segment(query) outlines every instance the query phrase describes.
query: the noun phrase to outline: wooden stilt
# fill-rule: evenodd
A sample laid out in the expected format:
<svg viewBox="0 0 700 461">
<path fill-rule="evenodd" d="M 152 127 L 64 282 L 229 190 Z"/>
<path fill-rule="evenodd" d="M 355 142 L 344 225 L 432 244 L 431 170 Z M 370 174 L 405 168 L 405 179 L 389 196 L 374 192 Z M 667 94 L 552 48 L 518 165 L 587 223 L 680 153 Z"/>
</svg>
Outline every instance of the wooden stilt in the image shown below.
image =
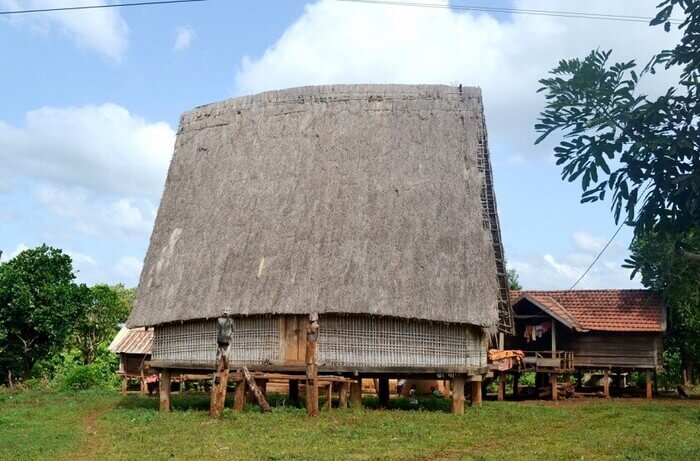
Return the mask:
<svg viewBox="0 0 700 461">
<path fill-rule="evenodd" d="M 556 373 L 552 373 L 550 374 L 551 394 L 551 400 L 553 401 L 557 401 L 558 399 L 558 382 L 557 375 Z"/>
<path fill-rule="evenodd" d="M 476 377 L 472 377 L 471 386 L 471 401 L 472 406 L 480 406 L 482 403 L 482 380 L 480 375 L 477 380 L 474 380 Z"/>
<path fill-rule="evenodd" d="M 332 383 L 330 383 L 325 387 L 327 387 L 326 394 L 327 398 L 326 405 L 326 410 L 329 411 L 331 410 L 332 406 L 333 391 L 333 387 Z"/>
<path fill-rule="evenodd" d="M 143 396 L 144 395 L 148 392 L 147 387 L 146 378 L 142 376 L 141 376 L 139 380 L 140 388 L 140 392 Z"/>
<path fill-rule="evenodd" d="M 171 381 L 170 376 L 170 370 L 162 370 L 160 374 L 159 388 L 160 400 L 160 412 L 169 412 L 171 408 L 170 399 L 171 395 L 170 388 Z"/>
<path fill-rule="evenodd" d="M 126 376 L 122 376 L 121 379 L 121 394 L 126 394 L 128 386 L 128 379 Z"/>
<path fill-rule="evenodd" d="M 341 383 L 339 389 L 339 408 L 347 408 L 348 406 L 348 397 L 350 385 L 349 383 Z"/>
<path fill-rule="evenodd" d="M 498 401 L 504 401 L 505 397 L 506 383 L 506 376 L 504 372 L 499 372 L 498 393 Z"/>
<path fill-rule="evenodd" d="M 387 408 L 389 405 L 390 396 L 389 385 L 389 380 L 385 378 L 380 378 L 378 381 L 379 386 L 378 390 L 379 404 L 380 408 Z"/>
<path fill-rule="evenodd" d="M 646 399 L 652 399 L 653 394 L 652 389 L 653 383 L 652 372 L 647 370 L 646 375 Z"/>
<path fill-rule="evenodd" d="M 236 383 L 234 394 L 234 399 L 233 408 L 235 411 L 242 412 L 244 411 L 245 402 L 246 384 L 244 380 Z"/>
<path fill-rule="evenodd" d="M 229 374 L 230 370 L 224 360 L 218 367 L 217 372 L 214 377 L 212 386 L 210 404 L 210 409 L 209 413 L 212 418 L 220 418 L 224 409 Z"/>
<path fill-rule="evenodd" d="M 609 375 L 609 371 L 607 368 L 605 371 L 604 369 L 603 379 L 604 383 L 603 384 L 603 391 L 604 397 L 609 398 L 610 396 L 610 390 Z"/>
<path fill-rule="evenodd" d="M 317 341 L 319 333 L 318 316 L 317 312 L 309 315 L 309 323 L 307 327 L 307 338 L 305 358 L 306 358 L 306 405 L 307 415 L 314 417 L 319 415 L 318 383 L 317 350 Z"/>
<path fill-rule="evenodd" d="M 288 396 L 291 404 L 295 406 L 298 405 L 299 399 L 299 382 L 296 380 L 290 380 L 289 383 L 289 391 Z"/>
<path fill-rule="evenodd" d="M 359 378 L 350 384 L 350 399 L 352 408 L 362 408 L 362 397 L 361 378 Z"/>
<path fill-rule="evenodd" d="M 464 398 L 465 381 L 464 377 L 458 374 L 452 381 L 452 413 L 459 414 L 464 414 L 464 406 L 465 396 Z"/>
</svg>

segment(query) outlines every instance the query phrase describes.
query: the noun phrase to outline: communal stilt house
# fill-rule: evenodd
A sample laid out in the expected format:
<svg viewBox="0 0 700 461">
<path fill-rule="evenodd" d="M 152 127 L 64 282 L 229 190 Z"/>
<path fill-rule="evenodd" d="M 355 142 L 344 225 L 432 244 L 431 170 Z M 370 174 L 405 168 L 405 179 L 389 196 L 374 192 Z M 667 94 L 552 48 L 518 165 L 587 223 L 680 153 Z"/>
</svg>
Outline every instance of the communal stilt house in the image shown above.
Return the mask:
<svg viewBox="0 0 700 461">
<path fill-rule="evenodd" d="M 217 369 L 221 378 L 252 384 L 242 373 L 262 381 L 281 377 L 304 386 L 312 408 L 317 397 L 315 380 L 341 383 L 340 392 L 348 382 L 351 400 L 357 399 L 361 377 L 378 378 L 382 404 L 388 399 L 388 377 L 452 378 L 455 412 L 463 411 L 465 383 L 472 381 L 473 401 L 479 403 L 482 377 L 486 374 L 489 336 L 513 328 L 480 89 L 431 85 L 334 85 L 274 91 L 232 99 L 196 108 L 182 116 L 170 169 L 128 326 L 152 328 L 155 341 L 150 365 L 165 375 Z M 167 385 L 162 394 L 163 409 L 168 409 Z"/>
</svg>

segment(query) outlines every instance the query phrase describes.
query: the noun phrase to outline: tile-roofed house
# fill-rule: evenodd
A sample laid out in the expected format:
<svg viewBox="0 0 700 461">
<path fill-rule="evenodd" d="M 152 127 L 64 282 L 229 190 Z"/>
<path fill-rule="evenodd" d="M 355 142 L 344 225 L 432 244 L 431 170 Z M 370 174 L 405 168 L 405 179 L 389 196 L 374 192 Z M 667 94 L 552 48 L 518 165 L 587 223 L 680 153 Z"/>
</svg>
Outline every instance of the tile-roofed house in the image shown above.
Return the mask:
<svg viewBox="0 0 700 461">
<path fill-rule="evenodd" d="M 139 380 L 141 392 L 145 392 L 146 386 L 145 379 L 149 373 L 147 363 L 150 359 L 151 355 L 153 340 L 153 329 L 122 327 L 108 347 L 111 352 L 119 354 L 120 362 L 118 374 L 122 381 L 122 391 L 126 390 L 129 380 Z"/>
<path fill-rule="evenodd" d="M 509 348 L 522 350 L 526 352 L 545 351 L 554 358 L 556 353 L 573 353 L 573 369 L 626 370 L 655 370 L 663 366 L 661 334 L 666 330 L 666 307 L 659 294 L 649 290 L 597 290 L 541 291 L 510 291 L 516 334 L 507 341 Z"/>
<path fill-rule="evenodd" d="M 561 317 L 560 321 L 564 320 L 569 322 L 575 330 L 657 332 L 665 331 L 666 326 L 665 313 L 665 305 L 659 294 L 648 290 L 640 290 L 626 289 L 619 290 L 525 291 L 511 291 L 511 300 L 513 304 L 523 299 L 527 299 L 538 304 L 549 310 L 552 315 Z"/>
</svg>

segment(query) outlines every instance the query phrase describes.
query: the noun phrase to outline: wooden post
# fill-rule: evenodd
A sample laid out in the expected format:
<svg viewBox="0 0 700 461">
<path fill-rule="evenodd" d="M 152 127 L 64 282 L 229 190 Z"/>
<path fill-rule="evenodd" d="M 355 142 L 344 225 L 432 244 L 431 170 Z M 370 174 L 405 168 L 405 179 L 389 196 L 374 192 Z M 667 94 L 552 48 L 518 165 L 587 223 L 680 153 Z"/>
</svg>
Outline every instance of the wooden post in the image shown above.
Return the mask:
<svg viewBox="0 0 700 461">
<path fill-rule="evenodd" d="M 389 380 L 386 378 L 380 378 L 378 381 L 379 386 L 378 390 L 379 404 L 380 408 L 387 408 L 389 405 L 390 395 L 389 384 Z"/>
<path fill-rule="evenodd" d="M 558 385 L 557 374 L 555 373 L 551 373 L 550 375 L 551 391 L 551 400 L 553 401 L 557 401 L 558 399 Z"/>
<path fill-rule="evenodd" d="M 242 369 L 246 382 L 255 396 L 262 409 L 263 412 L 270 412 L 271 409 L 263 394 L 263 393 L 256 383 L 249 371 L 247 367 L 243 366 Z"/>
<path fill-rule="evenodd" d="M 307 415 L 313 417 L 318 416 L 319 412 L 318 385 L 317 347 L 317 341 L 319 333 L 318 317 L 318 313 L 311 313 L 309 317 L 309 323 L 306 330 L 307 334 L 306 353 L 305 352 L 306 364 L 306 405 Z"/>
<path fill-rule="evenodd" d="M 520 373 L 515 373 L 513 379 L 513 395 L 514 399 L 519 397 L 519 387 Z"/>
<path fill-rule="evenodd" d="M 350 384 L 346 382 L 342 382 L 344 383 L 340 383 L 339 392 L 339 408 L 347 408 L 348 406 L 348 397 L 350 386 Z"/>
<path fill-rule="evenodd" d="M 333 383 L 331 382 L 327 385 L 327 389 L 326 394 L 327 395 L 326 408 L 327 411 L 330 411 L 332 407 L 333 387 Z"/>
<path fill-rule="evenodd" d="M 171 394 L 170 389 L 170 371 L 166 369 L 161 370 L 159 383 L 160 405 L 160 412 L 169 412 L 171 408 L 170 401 Z"/>
<path fill-rule="evenodd" d="M 479 376 L 473 376 L 471 383 L 471 401 L 472 406 L 480 406 L 482 403 L 482 378 L 479 374 Z"/>
<path fill-rule="evenodd" d="M 505 336 L 503 332 L 499 332 L 498 335 L 498 349 L 500 350 L 504 350 L 505 346 Z"/>
<path fill-rule="evenodd" d="M 458 375 L 453 378 L 452 383 L 452 413 L 457 414 L 464 414 L 464 403 L 465 399 L 464 397 L 465 381 L 464 376 Z"/>
<path fill-rule="evenodd" d="M 359 377 L 354 381 L 350 385 L 350 400 L 352 408 L 358 408 L 358 409 L 362 407 L 362 386 L 361 381 L 363 380 Z"/>
<path fill-rule="evenodd" d="M 139 380 L 140 388 L 140 392 L 143 396 L 144 395 L 148 392 L 147 387 L 146 378 L 143 376 L 141 376 Z"/>
<path fill-rule="evenodd" d="M 290 401 L 294 406 L 298 405 L 299 399 L 299 382 L 296 380 L 290 380 L 289 383 L 289 391 L 288 396 Z"/>
<path fill-rule="evenodd" d="M 243 380 L 236 382 L 234 393 L 234 399 L 233 408 L 235 411 L 242 412 L 244 411 L 245 402 L 246 384 L 244 378 Z"/>
<path fill-rule="evenodd" d="M 505 397 L 506 385 L 506 374 L 503 372 L 499 372 L 498 393 L 498 401 L 504 401 Z"/>
<path fill-rule="evenodd" d="M 122 376 L 121 379 L 121 394 L 126 394 L 128 385 L 128 379 L 126 376 Z"/>
<path fill-rule="evenodd" d="M 214 376 L 212 386 L 210 404 L 210 409 L 209 413 L 212 418 L 220 418 L 224 409 L 229 373 L 230 371 L 226 360 L 221 360 L 218 366 L 217 372 Z"/>
<path fill-rule="evenodd" d="M 603 381 L 604 381 L 603 388 L 603 393 L 606 398 L 609 398 L 610 396 L 609 374 L 609 370 L 605 368 L 604 372 Z"/>
<path fill-rule="evenodd" d="M 646 399 L 652 399 L 653 394 L 652 389 L 653 382 L 652 373 L 651 371 L 646 371 Z"/>
</svg>

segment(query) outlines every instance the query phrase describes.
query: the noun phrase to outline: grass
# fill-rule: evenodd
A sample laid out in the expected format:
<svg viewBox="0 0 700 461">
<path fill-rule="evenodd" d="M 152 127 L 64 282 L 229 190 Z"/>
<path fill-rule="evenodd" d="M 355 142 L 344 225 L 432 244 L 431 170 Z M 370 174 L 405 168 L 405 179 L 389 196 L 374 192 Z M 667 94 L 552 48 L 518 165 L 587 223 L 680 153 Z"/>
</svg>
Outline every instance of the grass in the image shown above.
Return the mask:
<svg viewBox="0 0 700 461">
<path fill-rule="evenodd" d="M 314 459 L 452 459 L 555 458 L 564 459 L 700 459 L 700 400 L 688 401 L 661 400 L 652 402 L 628 399 L 570 401 L 557 404 L 538 402 L 485 402 L 481 408 L 468 408 L 463 416 L 437 411 L 335 410 L 323 413 L 317 420 L 309 420 L 301 409 L 277 406 L 270 415 L 253 410 L 240 415 L 227 409 L 221 421 L 210 420 L 206 412 L 209 400 L 203 396 L 179 395 L 173 397 L 174 412 L 167 414 L 157 412 L 157 399 L 134 395 L 126 396 L 95 392 L 66 393 L 29 391 L 21 393 L 0 393 L 0 459 L 142 459 Z M 436 409 L 445 403 L 434 403 Z"/>
</svg>

